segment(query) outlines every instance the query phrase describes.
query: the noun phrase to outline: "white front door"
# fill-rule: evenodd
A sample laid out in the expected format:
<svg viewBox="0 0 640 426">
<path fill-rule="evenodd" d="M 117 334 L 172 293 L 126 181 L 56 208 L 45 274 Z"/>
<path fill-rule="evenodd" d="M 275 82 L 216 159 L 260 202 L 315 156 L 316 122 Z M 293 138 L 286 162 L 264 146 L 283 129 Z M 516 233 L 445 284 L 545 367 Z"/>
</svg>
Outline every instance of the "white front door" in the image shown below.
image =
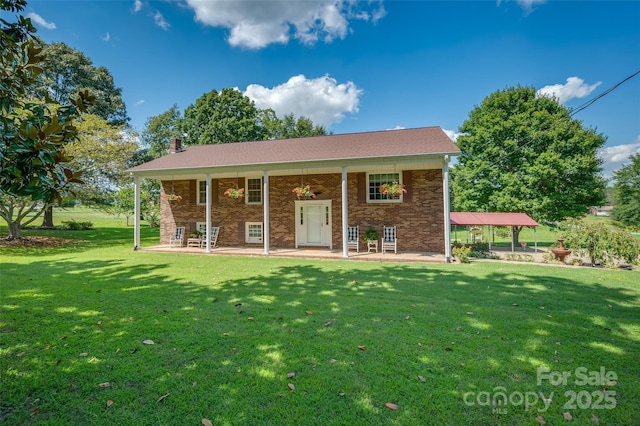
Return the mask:
<svg viewBox="0 0 640 426">
<path fill-rule="evenodd" d="M 296 233 L 296 248 L 300 246 L 305 246 L 332 247 L 331 232 L 331 200 L 312 200 L 306 201 L 301 200 L 295 201 L 296 223 L 295 231 Z"/>
</svg>

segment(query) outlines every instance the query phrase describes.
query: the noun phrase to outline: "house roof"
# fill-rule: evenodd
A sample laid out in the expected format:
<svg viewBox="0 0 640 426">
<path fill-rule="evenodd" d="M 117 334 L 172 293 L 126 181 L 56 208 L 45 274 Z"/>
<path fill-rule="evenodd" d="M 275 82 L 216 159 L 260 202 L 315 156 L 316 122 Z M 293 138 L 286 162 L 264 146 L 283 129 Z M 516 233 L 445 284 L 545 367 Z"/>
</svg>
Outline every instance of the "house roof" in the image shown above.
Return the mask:
<svg viewBox="0 0 640 426">
<path fill-rule="evenodd" d="M 484 212 L 450 212 L 450 220 L 452 225 L 459 225 L 463 226 L 468 225 L 481 225 L 504 226 L 536 226 L 540 225 L 525 213 L 502 213 L 494 212 L 490 213 Z"/>
<path fill-rule="evenodd" d="M 178 153 L 169 154 L 157 159 L 129 169 L 131 173 L 151 171 L 190 169 L 209 167 L 227 167 L 245 165 L 258 165 L 319 162 L 326 161 L 385 158 L 427 155 L 457 155 L 461 152 L 439 126 L 422 128 L 379 131 L 290 139 L 190 146 Z"/>
</svg>

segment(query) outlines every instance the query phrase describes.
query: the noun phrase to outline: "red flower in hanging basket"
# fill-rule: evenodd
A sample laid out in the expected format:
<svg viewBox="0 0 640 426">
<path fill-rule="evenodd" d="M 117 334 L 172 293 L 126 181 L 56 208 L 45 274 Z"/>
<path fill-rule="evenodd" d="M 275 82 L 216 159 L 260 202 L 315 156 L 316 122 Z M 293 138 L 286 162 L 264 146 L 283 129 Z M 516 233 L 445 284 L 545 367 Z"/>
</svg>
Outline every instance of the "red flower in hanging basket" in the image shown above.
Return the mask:
<svg viewBox="0 0 640 426">
<path fill-rule="evenodd" d="M 178 202 L 178 203 L 182 201 L 182 196 L 172 193 L 170 194 L 162 194 L 161 197 L 163 200 L 171 202 L 172 201 Z"/>
<path fill-rule="evenodd" d="M 291 191 L 296 194 L 297 198 L 300 199 L 304 197 L 307 197 L 315 199 L 316 198 L 316 194 L 311 191 L 309 183 L 305 186 L 296 187 Z"/>
<path fill-rule="evenodd" d="M 400 184 L 397 182 L 393 182 L 390 184 L 385 183 L 380 185 L 379 189 L 381 194 L 394 198 L 397 198 L 404 193 L 407 193 L 407 190 L 405 189 L 405 185 Z"/>
<path fill-rule="evenodd" d="M 238 189 L 236 188 L 228 188 L 224 193 L 224 195 L 230 198 L 235 199 L 243 198 L 245 189 L 243 188 Z"/>
</svg>

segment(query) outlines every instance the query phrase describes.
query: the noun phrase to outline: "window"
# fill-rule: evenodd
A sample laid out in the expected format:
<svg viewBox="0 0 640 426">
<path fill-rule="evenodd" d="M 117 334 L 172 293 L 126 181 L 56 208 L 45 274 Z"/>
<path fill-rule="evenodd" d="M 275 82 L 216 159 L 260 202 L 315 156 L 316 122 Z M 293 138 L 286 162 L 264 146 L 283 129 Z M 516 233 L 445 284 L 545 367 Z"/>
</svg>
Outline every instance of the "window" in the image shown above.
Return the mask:
<svg viewBox="0 0 640 426">
<path fill-rule="evenodd" d="M 206 222 L 196 222 L 196 230 L 200 231 L 202 234 L 203 236 L 206 232 Z"/>
<path fill-rule="evenodd" d="M 380 185 L 387 183 L 397 182 L 400 183 L 400 173 L 386 173 L 384 174 L 368 174 L 367 181 L 368 179 L 367 186 L 368 190 L 367 197 L 367 202 L 401 202 L 402 197 L 395 199 L 381 193 L 379 189 Z"/>
<path fill-rule="evenodd" d="M 203 205 L 206 204 L 206 181 L 202 180 L 201 181 L 197 181 L 198 185 L 197 200 L 197 204 Z"/>
<path fill-rule="evenodd" d="M 247 243 L 262 243 L 262 223 L 258 222 L 248 222 L 244 225 L 246 226 L 245 239 Z"/>
<path fill-rule="evenodd" d="M 262 200 L 262 178 L 248 178 L 246 181 L 246 200 L 247 204 L 261 204 Z"/>
</svg>

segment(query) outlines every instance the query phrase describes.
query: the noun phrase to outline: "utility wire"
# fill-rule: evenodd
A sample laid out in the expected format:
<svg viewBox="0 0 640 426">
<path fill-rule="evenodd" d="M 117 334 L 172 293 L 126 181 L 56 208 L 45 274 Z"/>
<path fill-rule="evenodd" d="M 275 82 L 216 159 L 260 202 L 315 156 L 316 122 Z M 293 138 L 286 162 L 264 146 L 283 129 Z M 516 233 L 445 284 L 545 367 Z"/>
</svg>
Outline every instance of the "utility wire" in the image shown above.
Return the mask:
<svg viewBox="0 0 640 426">
<path fill-rule="evenodd" d="M 610 88 L 601 93 L 592 99 L 579 106 L 570 113 L 570 117 L 585 109 L 590 106 L 598 100 L 610 93 L 624 83 L 634 77 L 640 74 L 640 69 L 638 71 L 624 79 Z"/>
</svg>

